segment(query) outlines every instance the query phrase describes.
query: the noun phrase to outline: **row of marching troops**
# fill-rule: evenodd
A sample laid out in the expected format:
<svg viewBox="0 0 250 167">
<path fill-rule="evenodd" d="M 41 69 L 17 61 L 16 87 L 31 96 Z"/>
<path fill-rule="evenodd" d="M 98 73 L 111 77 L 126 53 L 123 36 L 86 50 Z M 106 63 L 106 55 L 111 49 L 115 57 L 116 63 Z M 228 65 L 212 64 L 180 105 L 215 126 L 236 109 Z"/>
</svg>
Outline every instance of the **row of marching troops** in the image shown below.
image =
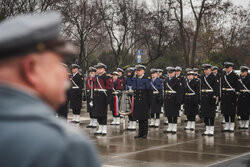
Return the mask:
<svg viewBox="0 0 250 167">
<path fill-rule="evenodd" d="M 97 128 L 96 134 L 107 135 L 107 112 L 109 104 L 113 115 L 113 120 L 110 125 L 120 125 L 121 103 L 121 97 L 125 91 L 130 105 L 128 130 L 136 130 L 136 124 L 139 123 L 138 135 L 134 138 L 147 138 L 148 127 L 159 127 L 160 123 L 160 114 L 162 110 L 168 122 L 168 126 L 164 133 L 170 133 L 175 134 L 177 131 L 177 119 L 180 115 L 182 108 L 187 118 L 187 125 L 184 130 L 195 131 L 195 123 L 197 115 L 204 121 L 206 127 L 203 135 L 214 136 L 214 129 L 215 115 L 219 105 L 225 120 L 224 132 L 234 132 L 235 128 L 235 120 L 236 114 L 240 116 L 239 129 L 248 129 L 249 124 L 250 106 L 250 75 L 248 72 L 248 67 L 244 66 L 240 67 L 241 72 L 238 76 L 233 69 L 234 64 L 230 62 L 225 62 L 223 70 L 219 73 L 218 67 L 207 64 L 202 64 L 203 75 L 198 74 L 199 69 L 195 68 L 191 69 L 187 67 L 186 71 L 186 75 L 182 74 L 182 67 L 166 67 L 167 74 L 162 75 L 163 70 L 159 69 L 150 69 L 151 76 L 147 77 L 145 73 L 146 67 L 142 65 L 138 65 L 128 68 L 126 77 L 123 75 L 124 71 L 119 68 L 109 77 L 106 72 L 107 66 L 99 62 L 96 66 L 89 68 L 89 75 L 86 80 L 86 92 L 84 98 L 87 102 L 87 110 L 90 115 L 90 124 L 86 127 L 91 128 Z M 73 65 L 72 68 L 73 75 L 71 80 L 72 82 L 72 88 L 69 93 L 70 105 L 73 111 L 73 121 L 79 122 L 82 101 L 83 77 L 79 73 L 79 65 Z M 150 118 L 150 124 L 147 122 Z"/>
</svg>

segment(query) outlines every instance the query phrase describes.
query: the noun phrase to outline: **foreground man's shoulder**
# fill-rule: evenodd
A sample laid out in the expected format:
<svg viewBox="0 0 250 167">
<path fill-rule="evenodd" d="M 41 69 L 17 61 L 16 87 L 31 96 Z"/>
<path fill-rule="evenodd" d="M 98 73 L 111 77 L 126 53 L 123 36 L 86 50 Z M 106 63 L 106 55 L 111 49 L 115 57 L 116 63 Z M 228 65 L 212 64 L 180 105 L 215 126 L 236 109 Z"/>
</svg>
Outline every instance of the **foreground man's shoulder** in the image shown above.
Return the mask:
<svg viewBox="0 0 250 167">
<path fill-rule="evenodd" d="M 41 128 L 40 130 L 44 129 L 44 132 L 38 136 L 40 140 L 38 139 L 37 143 L 41 142 L 40 147 L 37 151 L 43 156 L 41 157 L 49 158 L 49 156 L 53 156 L 55 159 L 59 159 L 56 166 L 74 166 L 78 167 L 83 166 L 88 166 L 99 167 L 100 163 L 96 153 L 96 151 L 93 145 L 89 139 L 75 127 L 72 126 L 61 121 L 55 122 L 49 122 L 52 124 L 48 124 Z M 40 137 L 44 135 L 46 137 Z"/>
</svg>

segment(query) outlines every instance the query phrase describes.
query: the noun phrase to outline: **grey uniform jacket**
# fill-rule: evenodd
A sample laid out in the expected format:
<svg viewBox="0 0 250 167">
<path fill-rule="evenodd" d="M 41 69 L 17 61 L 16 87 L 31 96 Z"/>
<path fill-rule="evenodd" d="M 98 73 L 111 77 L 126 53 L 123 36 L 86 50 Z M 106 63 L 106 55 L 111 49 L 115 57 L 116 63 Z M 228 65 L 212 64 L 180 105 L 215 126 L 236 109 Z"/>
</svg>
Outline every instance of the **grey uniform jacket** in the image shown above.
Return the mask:
<svg viewBox="0 0 250 167">
<path fill-rule="evenodd" d="M 101 166 L 98 158 L 92 145 L 86 137 L 79 133 L 79 131 L 71 127 L 64 122 L 56 118 L 55 119 L 54 111 L 40 99 L 37 97 L 13 88 L 6 86 L 0 84 L 0 166 L 3 167 L 99 167 Z"/>
</svg>

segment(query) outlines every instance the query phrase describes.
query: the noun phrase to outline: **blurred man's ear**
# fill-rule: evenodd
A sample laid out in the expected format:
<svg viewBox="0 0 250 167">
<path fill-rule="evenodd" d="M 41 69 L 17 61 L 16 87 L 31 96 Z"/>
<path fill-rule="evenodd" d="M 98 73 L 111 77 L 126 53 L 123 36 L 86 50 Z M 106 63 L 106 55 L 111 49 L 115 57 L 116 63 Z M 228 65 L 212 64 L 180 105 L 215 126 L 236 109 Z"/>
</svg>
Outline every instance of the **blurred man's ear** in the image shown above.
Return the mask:
<svg viewBox="0 0 250 167">
<path fill-rule="evenodd" d="M 33 87 L 36 87 L 37 83 L 39 83 L 40 82 L 39 77 L 39 75 L 37 71 L 37 67 L 39 62 L 39 56 L 38 56 L 34 54 L 30 54 L 30 55 L 25 56 L 21 62 L 20 67 L 20 71 L 21 75 L 23 78 L 24 82 L 25 82 L 29 85 Z"/>
</svg>

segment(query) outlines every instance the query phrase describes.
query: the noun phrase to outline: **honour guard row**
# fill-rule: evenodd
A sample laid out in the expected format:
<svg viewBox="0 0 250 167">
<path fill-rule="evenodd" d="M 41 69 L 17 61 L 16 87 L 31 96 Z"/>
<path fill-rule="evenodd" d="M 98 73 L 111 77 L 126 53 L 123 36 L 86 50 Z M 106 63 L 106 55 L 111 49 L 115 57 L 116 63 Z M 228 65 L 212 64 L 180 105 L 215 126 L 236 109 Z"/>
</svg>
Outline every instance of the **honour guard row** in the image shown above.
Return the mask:
<svg viewBox="0 0 250 167">
<path fill-rule="evenodd" d="M 148 128 L 158 128 L 160 124 L 160 114 L 163 113 L 167 120 L 168 125 L 163 133 L 177 133 L 177 121 L 183 111 L 188 121 L 185 130 L 195 131 L 195 126 L 196 118 L 199 117 L 204 121 L 205 129 L 202 135 L 214 136 L 214 125 L 216 112 L 221 111 L 225 124 L 222 129 L 223 132 L 234 132 L 235 129 L 236 115 L 240 117 L 239 124 L 239 129 L 248 129 L 249 125 L 250 103 L 250 75 L 248 72 L 248 67 L 244 66 L 240 66 L 240 75 L 236 74 L 233 69 L 234 64 L 230 62 L 225 62 L 221 74 L 218 67 L 207 64 L 202 64 L 203 75 L 199 75 L 199 68 L 186 68 L 186 76 L 182 72 L 182 67 L 166 67 L 167 74 L 163 75 L 163 69 L 150 69 L 151 76 L 149 78 L 145 73 L 146 67 L 142 65 L 138 65 L 126 69 L 127 75 L 124 77 L 124 70 L 119 68 L 110 75 L 106 73 L 107 66 L 101 63 L 89 68 L 89 74 L 85 80 L 87 84 L 84 84 L 84 79 L 79 70 L 79 66 L 75 64 L 72 65 L 72 76 L 70 77 L 72 82 L 72 87 L 69 93 L 69 97 L 70 107 L 73 111 L 73 122 L 80 122 L 80 113 L 82 106 L 82 100 L 86 100 L 87 104 L 87 111 L 90 116 L 90 122 L 87 128 L 97 128 L 96 134 L 107 135 L 107 118 L 108 104 L 112 112 L 113 118 L 111 125 L 120 125 L 121 121 L 121 117 L 128 116 L 129 120 L 129 124 L 126 130 L 135 131 L 137 123 L 139 124 L 138 135 L 134 138 L 147 138 Z M 82 98 L 82 90 L 85 89 L 84 95 Z"/>
</svg>

